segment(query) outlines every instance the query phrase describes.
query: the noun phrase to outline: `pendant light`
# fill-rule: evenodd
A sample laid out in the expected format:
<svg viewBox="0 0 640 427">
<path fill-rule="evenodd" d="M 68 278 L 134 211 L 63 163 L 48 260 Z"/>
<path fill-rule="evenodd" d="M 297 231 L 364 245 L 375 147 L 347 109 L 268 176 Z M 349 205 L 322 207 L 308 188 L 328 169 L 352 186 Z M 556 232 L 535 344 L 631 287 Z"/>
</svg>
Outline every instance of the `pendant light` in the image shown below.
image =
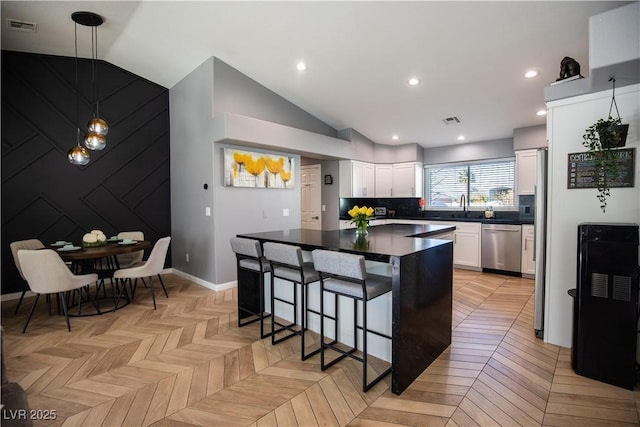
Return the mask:
<svg viewBox="0 0 640 427">
<path fill-rule="evenodd" d="M 99 104 L 96 81 L 97 42 L 97 27 L 104 22 L 102 17 L 92 12 L 76 12 L 72 14 L 72 19 L 78 24 L 90 27 L 92 36 L 91 40 L 92 46 L 92 53 L 91 60 L 92 72 L 93 110 L 93 118 L 87 123 L 88 131 L 84 139 L 84 146 L 91 150 L 101 150 L 105 148 L 106 144 L 106 136 L 109 130 L 109 126 L 107 122 L 99 116 Z"/>
<path fill-rule="evenodd" d="M 89 163 L 90 159 L 89 151 L 84 147 L 80 145 L 79 111 L 78 77 L 78 65 L 77 42 L 77 23 L 74 28 L 75 38 L 75 79 L 76 101 L 76 126 L 77 124 L 76 140 L 77 144 L 68 151 L 68 159 L 71 164 L 80 165 L 85 165 Z"/>
</svg>

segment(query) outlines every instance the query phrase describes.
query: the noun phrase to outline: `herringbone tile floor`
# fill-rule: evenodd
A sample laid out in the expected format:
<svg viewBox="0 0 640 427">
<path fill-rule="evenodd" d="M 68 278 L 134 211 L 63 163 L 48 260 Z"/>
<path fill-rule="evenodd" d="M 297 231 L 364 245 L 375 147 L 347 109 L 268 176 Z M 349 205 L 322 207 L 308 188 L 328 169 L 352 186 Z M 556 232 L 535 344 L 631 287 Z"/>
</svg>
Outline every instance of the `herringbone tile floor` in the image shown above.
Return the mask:
<svg viewBox="0 0 640 427">
<path fill-rule="evenodd" d="M 535 338 L 532 330 L 533 282 L 526 279 L 458 270 L 454 274 L 454 325 L 452 345 L 399 397 L 389 392 L 389 377 L 367 393 L 360 391 L 361 366 L 348 360 L 323 373 L 319 368 L 319 355 L 301 363 L 297 338 L 272 346 L 269 340 L 258 340 L 257 324 L 237 329 L 236 290 L 215 293 L 172 274 L 164 275 L 170 298 L 158 297 L 158 311 L 153 310 L 149 293 L 139 290 L 134 303 L 112 314 L 72 319 L 72 332 L 67 332 L 62 316 L 48 315 L 45 302 L 41 302 L 26 334 L 20 334 L 30 301 L 14 316 L 15 301 L 2 302 L 2 323 L 6 332 L 6 361 L 9 379 L 19 382 L 27 391 L 31 409 L 55 410 L 55 420 L 36 420 L 35 426 L 295 426 L 336 425 L 369 426 L 413 425 L 418 426 L 517 426 L 568 426 L 639 425 L 638 409 L 640 394 L 574 375 L 571 368 L 569 350 L 546 344 Z"/>
</svg>

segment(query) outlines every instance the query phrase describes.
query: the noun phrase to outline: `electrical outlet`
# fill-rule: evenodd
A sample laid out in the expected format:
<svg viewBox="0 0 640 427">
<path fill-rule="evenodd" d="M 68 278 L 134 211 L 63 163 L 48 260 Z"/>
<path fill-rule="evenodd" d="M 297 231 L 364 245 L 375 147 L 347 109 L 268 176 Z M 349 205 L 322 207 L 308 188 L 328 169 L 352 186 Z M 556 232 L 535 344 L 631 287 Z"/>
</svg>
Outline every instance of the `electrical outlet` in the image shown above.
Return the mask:
<svg viewBox="0 0 640 427">
<path fill-rule="evenodd" d="M 185 254 L 186 262 L 189 263 L 190 261 L 189 253 L 187 253 Z"/>
<path fill-rule="evenodd" d="M 326 211 L 326 205 L 323 204 L 322 206 L 322 210 L 323 212 Z"/>
</svg>

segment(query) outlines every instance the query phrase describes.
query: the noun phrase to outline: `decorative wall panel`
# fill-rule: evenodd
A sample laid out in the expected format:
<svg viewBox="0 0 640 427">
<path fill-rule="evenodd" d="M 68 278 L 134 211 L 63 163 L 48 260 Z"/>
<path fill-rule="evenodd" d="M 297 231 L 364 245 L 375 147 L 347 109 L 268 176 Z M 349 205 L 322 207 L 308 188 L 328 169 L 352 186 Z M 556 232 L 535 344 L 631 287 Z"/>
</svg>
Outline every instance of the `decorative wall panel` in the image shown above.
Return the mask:
<svg viewBox="0 0 640 427">
<path fill-rule="evenodd" d="M 106 148 L 102 151 L 91 151 L 91 163 L 85 166 L 74 166 L 68 162 L 66 153 L 76 142 L 76 127 L 84 132 L 91 115 L 92 90 L 90 60 L 78 60 L 78 99 L 76 95 L 74 58 L 2 51 L 2 185 L 1 189 L 2 209 L 2 294 L 20 291 L 23 284 L 15 267 L 9 247 L 11 241 L 38 238 L 46 245 L 59 240 L 80 241 L 83 234 L 93 229 L 101 229 L 109 236 L 125 230 L 141 230 L 150 242 L 171 234 L 169 144 L 169 90 L 103 61 L 97 62 L 98 89 L 100 112 L 110 125 Z M 171 254 L 166 258 L 169 267 Z"/>
</svg>

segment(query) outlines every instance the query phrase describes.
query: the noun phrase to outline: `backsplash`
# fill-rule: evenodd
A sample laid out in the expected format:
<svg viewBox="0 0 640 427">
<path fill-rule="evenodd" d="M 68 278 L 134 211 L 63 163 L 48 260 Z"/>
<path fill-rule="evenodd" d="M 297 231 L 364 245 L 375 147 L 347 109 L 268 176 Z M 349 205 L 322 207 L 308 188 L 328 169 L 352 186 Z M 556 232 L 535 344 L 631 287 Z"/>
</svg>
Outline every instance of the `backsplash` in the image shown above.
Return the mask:
<svg viewBox="0 0 640 427">
<path fill-rule="evenodd" d="M 420 198 L 340 198 L 340 219 L 349 219 L 348 211 L 354 206 L 381 207 L 387 208 L 388 213 L 387 217 L 391 216 L 391 211 L 395 211 L 395 217 L 421 217 L 421 211 L 419 205 Z"/>
</svg>

